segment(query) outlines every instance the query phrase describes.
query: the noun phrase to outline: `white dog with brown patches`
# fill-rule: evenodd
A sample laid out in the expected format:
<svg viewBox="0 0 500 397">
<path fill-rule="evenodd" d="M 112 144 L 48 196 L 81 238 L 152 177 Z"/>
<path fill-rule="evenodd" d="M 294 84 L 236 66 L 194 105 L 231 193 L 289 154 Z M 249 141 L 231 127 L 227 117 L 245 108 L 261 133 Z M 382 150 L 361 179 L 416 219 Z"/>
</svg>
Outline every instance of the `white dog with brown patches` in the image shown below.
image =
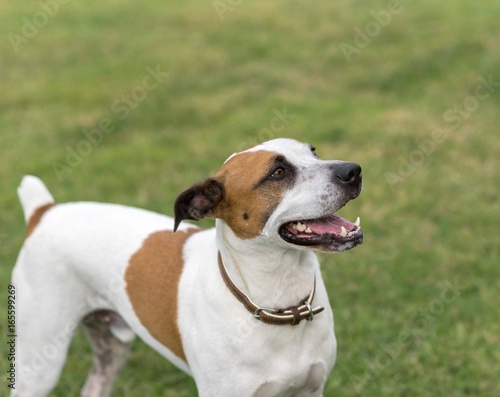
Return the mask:
<svg viewBox="0 0 500 397">
<path fill-rule="evenodd" d="M 193 186 L 180 194 L 175 203 L 175 219 L 143 210 L 118 205 L 81 202 L 55 205 L 52 195 L 38 178 L 26 176 L 18 190 L 28 225 L 26 238 L 13 273 L 17 296 L 17 331 L 16 386 L 12 396 L 35 397 L 47 396 L 57 383 L 73 332 L 81 323 L 92 344 L 93 365 L 81 393 L 86 397 L 109 397 L 112 384 L 126 360 L 130 345 L 136 335 L 182 370 L 193 376 L 201 397 L 272 397 L 321 396 L 327 377 L 335 362 L 336 350 L 332 312 L 314 251 L 337 252 L 348 250 L 361 243 L 363 235 L 359 226 L 334 213 L 360 194 L 362 184 L 361 167 L 354 163 L 320 160 L 310 145 L 287 139 L 276 139 L 232 155 L 215 176 Z M 216 228 L 202 231 L 191 224 L 179 225 L 183 219 L 198 220 L 205 217 L 216 218 Z"/>
</svg>

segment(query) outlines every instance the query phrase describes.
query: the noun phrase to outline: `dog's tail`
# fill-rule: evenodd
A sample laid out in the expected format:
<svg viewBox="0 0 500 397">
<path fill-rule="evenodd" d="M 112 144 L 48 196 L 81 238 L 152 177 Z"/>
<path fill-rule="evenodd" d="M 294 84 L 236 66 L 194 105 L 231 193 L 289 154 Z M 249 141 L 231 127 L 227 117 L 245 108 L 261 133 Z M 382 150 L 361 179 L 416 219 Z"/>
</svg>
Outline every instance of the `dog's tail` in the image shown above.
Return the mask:
<svg viewBox="0 0 500 397">
<path fill-rule="evenodd" d="M 38 177 L 27 175 L 22 180 L 17 192 L 22 205 L 26 222 L 28 222 L 31 217 L 38 208 L 48 204 L 54 204 L 55 202 L 54 198 L 48 190 L 46 186 Z"/>
</svg>

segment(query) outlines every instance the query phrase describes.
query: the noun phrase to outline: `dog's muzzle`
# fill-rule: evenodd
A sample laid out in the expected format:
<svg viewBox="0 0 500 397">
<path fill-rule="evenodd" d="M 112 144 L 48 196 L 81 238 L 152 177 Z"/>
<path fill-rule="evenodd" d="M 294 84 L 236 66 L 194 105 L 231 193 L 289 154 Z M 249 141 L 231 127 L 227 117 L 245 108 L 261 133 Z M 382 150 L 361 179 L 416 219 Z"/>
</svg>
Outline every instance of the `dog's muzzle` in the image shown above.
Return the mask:
<svg viewBox="0 0 500 397">
<path fill-rule="evenodd" d="M 311 219 L 299 219 L 283 224 L 278 231 L 282 239 L 289 243 L 296 245 L 329 252 L 339 252 L 351 249 L 363 242 L 363 233 L 360 227 L 360 221 L 359 216 L 354 223 L 334 213 L 344 206 L 349 201 L 355 198 L 360 194 L 362 187 L 362 170 L 360 165 L 355 163 L 341 162 L 335 162 L 328 165 L 331 182 L 341 191 L 344 198 L 338 207 L 333 209 L 330 213 Z"/>
</svg>

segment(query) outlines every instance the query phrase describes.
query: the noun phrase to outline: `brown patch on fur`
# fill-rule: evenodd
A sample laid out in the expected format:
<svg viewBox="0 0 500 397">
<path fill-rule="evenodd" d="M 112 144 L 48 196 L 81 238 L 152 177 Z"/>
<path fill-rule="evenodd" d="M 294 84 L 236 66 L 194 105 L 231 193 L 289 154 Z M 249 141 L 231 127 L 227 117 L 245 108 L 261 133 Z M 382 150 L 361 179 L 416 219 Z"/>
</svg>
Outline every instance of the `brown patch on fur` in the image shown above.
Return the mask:
<svg viewBox="0 0 500 397">
<path fill-rule="evenodd" d="M 51 209 L 54 205 L 54 203 L 50 203 L 39 207 L 34 211 L 29 220 L 27 224 L 27 228 L 25 238 L 26 239 L 32 234 L 34 230 L 37 226 L 46 212 Z"/>
<path fill-rule="evenodd" d="M 226 221 L 238 237 L 244 239 L 252 238 L 260 235 L 267 220 L 281 200 L 289 185 L 290 180 L 276 181 L 269 181 L 269 183 L 260 183 L 275 167 L 279 166 L 276 161 L 278 153 L 266 151 L 257 151 L 253 152 L 244 152 L 236 155 L 226 162 L 214 177 L 224 185 L 225 195 L 223 202 L 216 208 L 215 216 Z"/>
<path fill-rule="evenodd" d="M 153 233 L 145 240 L 142 246 L 131 258 L 125 275 L 126 289 L 134 310 L 141 322 L 153 337 L 168 348 L 177 356 L 186 361 L 177 322 L 178 314 L 177 308 L 178 286 L 184 263 L 182 255 L 184 244 L 189 237 L 201 229 L 193 228 L 186 231 L 178 231 L 174 234 L 170 231 L 161 231 Z"/>
</svg>

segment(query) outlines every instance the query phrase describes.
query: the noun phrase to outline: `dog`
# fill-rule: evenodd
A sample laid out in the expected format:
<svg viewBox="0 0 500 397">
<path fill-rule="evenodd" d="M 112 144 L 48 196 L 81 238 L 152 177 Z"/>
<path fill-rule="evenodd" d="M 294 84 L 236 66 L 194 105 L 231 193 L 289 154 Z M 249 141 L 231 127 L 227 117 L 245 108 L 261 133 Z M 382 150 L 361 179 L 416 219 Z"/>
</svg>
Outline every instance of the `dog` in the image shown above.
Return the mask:
<svg viewBox="0 0 500 397">
<path fill-rule="evenodd" d="M 332 312 L 315 251 L 338 252 L 349 250 L 362 243 L 363 236 L 358 219 L 354 224 L 334 213 L 361 193 L 362 169 L 357 163 L 321 160 L 311 145 L 280 137 L 231 155 L 215 175 L 196 184 L 181 193 L 175 201 L 173 218 L 140 209 L 113 204 L 82 202 L 57 204 L 41 180 L 32 176 L 25 176 L 18 190 L 27 223 L 26 237 L 13 272 L 17 303 L 16 387 L 11 394 L 16 397 L 46 397 L 56 385 L 65 361 L 71 338 L 77 327 L 81 324 L 92 345 L 93 364 L 81 393 L 82 397 L 104 397 L 110 395 L 113 383 L 126 361 L 132 340 L 137 336 L 176 366 L 193 377 L 200 397 L 307 397 L 322 396 L 325 383 L 336 359 L 336 342 Z M 205 230 L 181 221 L 215 217 L 215 228 Z"/>
</svg>

